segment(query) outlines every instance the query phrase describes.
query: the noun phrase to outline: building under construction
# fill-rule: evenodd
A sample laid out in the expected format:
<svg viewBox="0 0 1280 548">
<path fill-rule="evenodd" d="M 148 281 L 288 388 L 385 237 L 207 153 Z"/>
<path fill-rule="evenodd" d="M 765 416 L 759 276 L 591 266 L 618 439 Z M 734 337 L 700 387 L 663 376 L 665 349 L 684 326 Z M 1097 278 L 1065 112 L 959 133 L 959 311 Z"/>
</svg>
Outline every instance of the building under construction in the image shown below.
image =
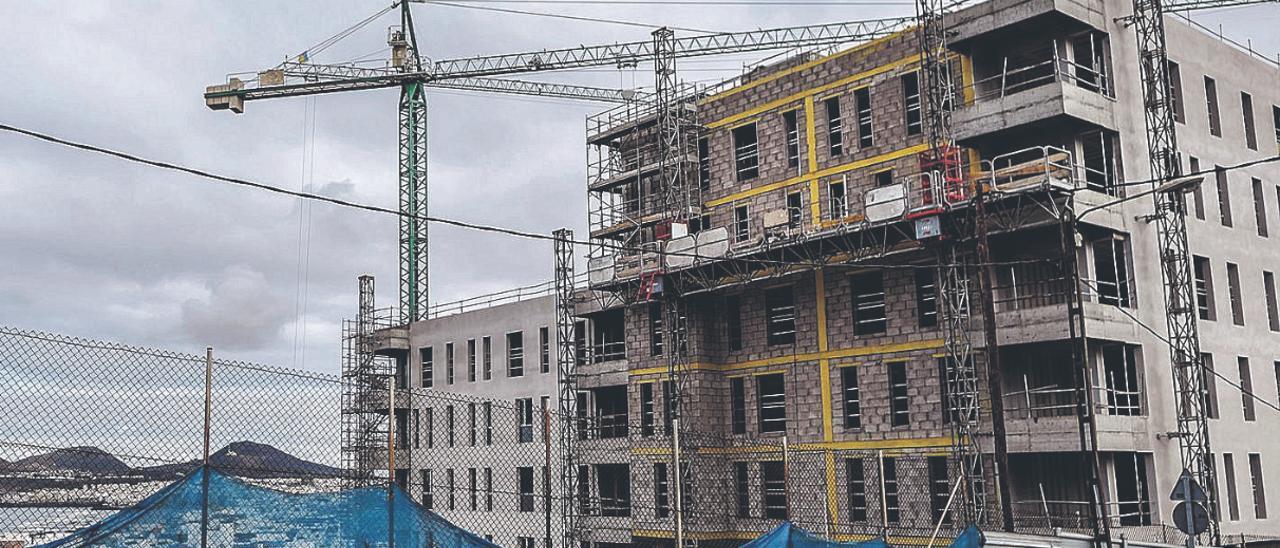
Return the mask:
<svg viewBox="0 0 1280 548">
<path fill-rule="evenodd" d="M 350 368 L 403 376 L 401 386 L 475 386 L 459 391 L 511 400 L 532 429 L 535 405 L 570 417 L 543 482 L 563 477 L 561 496 L 574 500 L 556 534 L 592 546 L 741 542 L 787 518 L 839 538 L 927 538 L 939 523 L 977 522 L 991 529 L 1080 534 L 1178 543 L 1168 495 L 1186 467 L 1203 483 L 1222 535 L 1280 533 L 1269 518 L 1266 471 L 1280 470 L 1280 442 L 1266 436 L 1268 405 L 1280 398 L 1280 321 L 1274 276 L 1280 265 L 1269 227 L 1280 227 L 1280 173 L 1273 164 L 1233 167 L 1276 155 L 1280 144 L 1280 67 L 1173 14 L 1164 16 L 1168 90 L 1159 92 L 1177 126 L 1177 156 L 1153 160 L 1147 132 L 1153 94 L 1131 3 L 1117 1 L 990 1 L 945 15 L 945 51 L 922 53 L 917 29 L 905 29 L 847 49 L 806 51 L 710 89 L 685 88 L 659 60 L 657 93 L 587 120 L 590 258 L 572 299 L 573 322 L 557 316 L 565 298 L 536 297 L 370 332 L 353 326 Z M 1178 279 L 1155 204 L 1185 213 L 1192 300 L 1169 303 Z M 1170 352 L 1171 317 L 1191 313 L 1204 367 L 1189 390 Z M 446 468 L 458 453 L 443 450 L 400 460 L 404 481 Z M 345 402 L 375 435 L 352 440 L 352 459 L 388 440 L 358 395 Z M 411 401 L 397 403 L 397 429 L 418 440 L 426 407 Z M 1153 193 L 1153 162 L 1175 172 L 1208 174 Z M 933 117 L 948 118 L 948 143 L 933 143 Z M 560 260 L 559 287 L 570 287 L 572 265 Z M 487 387 L 491 377 L 536 379 Z M 387 355 L 399 365 L 379 367 L 375 355 Z"/>
</svg>

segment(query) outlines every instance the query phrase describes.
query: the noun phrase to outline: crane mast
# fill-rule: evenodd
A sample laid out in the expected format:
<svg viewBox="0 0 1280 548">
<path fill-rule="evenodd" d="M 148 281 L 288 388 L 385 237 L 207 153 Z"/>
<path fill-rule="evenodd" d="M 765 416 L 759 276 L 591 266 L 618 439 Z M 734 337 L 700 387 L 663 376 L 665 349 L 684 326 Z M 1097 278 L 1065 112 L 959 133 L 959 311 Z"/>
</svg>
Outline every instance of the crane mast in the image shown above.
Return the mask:
<svg viewBox="0 0 1280 548">
<path fill-rule="evenodd" d="M 970 297 L 972 293 L 964 246 L 968 239 L 961 226 L 952 226 L 938 247 L 937 288 L 941 314 L 944 324 L 944 341 L 947 363 L 945 383 L 951 430 L 953 467 L 963 482 L 960 503 L 966 522 L 983 523 L 986 505 L 982 463 L 978 435 L 981 422 L 978 380 L 971 337 L 972 323 Z M 947 49 L 943 0 L 917 0 L 918 33 L 922 63 L 922 90 L 927 108 L 925 121 L 929 148 L 919 156 L 924 185 L 942 184 L 947 188 L 965 184 L 959 149 L 954 146 L 950 125 L 950 102 L 953 96 L 950 63 Z M 943 215 L 940 209 L 938 218 L 940 223 Z"/>
<path fill-rule="evenodd" d="M 1178 440 L 1182 467 L 1202 486 L 1213 486 L 1213 473 L 1209 465 L 1210 443 L 1205 402 L 1201 395 L 1207 386 L 1205 370 L 1201 360 L 1196 305 L 1184 205 L 1177 197 L 1165 192 L 1153 194 L 1155 210 L 1150 219 L 1156 221 L 1170 354 L 1175 394 L 1176 436 Z M 1150 175 L 1154 185 L 1158 186 L 1181 175 L 1172 100 L 1170 92 L 1164 21 L 1164 8 L 1161 0 L 1134 0 L 1131 22 L 1137 40 Z M 1211 512 L 1208 534 L 1214 544 L 1218 538 L 1218 517 Z M 1208 488 L 1206 492 L 1210 498 L 1207 508 L 1213 508 L 1214 489 Z M 1197 2 L 1203 8 L 1211 2 Z"/>
</svg>

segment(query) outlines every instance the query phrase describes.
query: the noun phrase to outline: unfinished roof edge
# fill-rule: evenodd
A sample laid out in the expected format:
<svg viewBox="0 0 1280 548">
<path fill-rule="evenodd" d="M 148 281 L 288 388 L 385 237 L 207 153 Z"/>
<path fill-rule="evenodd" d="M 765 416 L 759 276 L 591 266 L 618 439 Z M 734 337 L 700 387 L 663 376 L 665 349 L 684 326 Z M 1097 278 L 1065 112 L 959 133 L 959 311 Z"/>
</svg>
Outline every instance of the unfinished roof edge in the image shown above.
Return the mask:
<svg viewBox="0 0 1280 548">
<path fill-rule="evenodd" d="M 1057 17 L 1074 21 L 1100 30 L 1107 28 L 1108 21 L 1103 0 L 988 0 L 955 12 L 949 16 L 947 27 L 950 34 L 948 41 L 952 46 L 962 46 L 966 41 L 1006 29 L 1032 19 Z"/>
<path fill-rule="evenodd" d="M 707 87 L 699 103 L 706 103 L 727 97 L 820 65 L 884 44 L 905 34 L 915 32 L 916 27 L 912 25 L 890 35 L 843 47 L 829 48 L 821 48 L 817 50 L 792 50 L 793 53 L 776 62 L 758 66 L 743 74 L 729 78 Z M 825 49 L 828 53 L 819 53 Z"/>
</svg>

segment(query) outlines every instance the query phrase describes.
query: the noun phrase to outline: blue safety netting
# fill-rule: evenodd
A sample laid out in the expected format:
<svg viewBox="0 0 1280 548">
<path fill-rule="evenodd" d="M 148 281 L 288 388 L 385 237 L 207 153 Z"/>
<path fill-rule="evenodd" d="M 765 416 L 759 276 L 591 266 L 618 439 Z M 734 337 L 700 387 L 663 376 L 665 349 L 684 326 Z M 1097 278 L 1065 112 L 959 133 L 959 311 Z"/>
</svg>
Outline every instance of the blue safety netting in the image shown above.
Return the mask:
<svg viewBox="0 0 1280 548">
<path fill-rule="evenodd" d="M 139 546 L 200 545 L 203 524 L 207 523 L 208 544 L 218 546 L 388 546 L 388 528 L 394 528 L 396 546 L 494 547 L 498 546 L 456 526 L 416 503 L 397 487 L 390 501 L 385 487 L 369 487 L 336 492 L 300 494 L 287 493 L 251 484 L 203 466 L 184 479 L 169 485 L 138 503 L 63 539 L 46 545 L 51 547 L 92 546 L 122 547 Z M 205 508 L 207 478 L 207 522 Z"/>
<path fill-rule="evenodd" d="M 741 548 L 886 548 L 890 546 L 882 539 L 874 539 L 858 542 L 842 542 L 825 539 L 798 527 L 789 522 L 784 522 L 767 533 L 742 546 Z M 980 548 L 983 544 L 981 532 L 975 526 L 970 526 L 950 543 L 950 548 Z"/>
</svg>

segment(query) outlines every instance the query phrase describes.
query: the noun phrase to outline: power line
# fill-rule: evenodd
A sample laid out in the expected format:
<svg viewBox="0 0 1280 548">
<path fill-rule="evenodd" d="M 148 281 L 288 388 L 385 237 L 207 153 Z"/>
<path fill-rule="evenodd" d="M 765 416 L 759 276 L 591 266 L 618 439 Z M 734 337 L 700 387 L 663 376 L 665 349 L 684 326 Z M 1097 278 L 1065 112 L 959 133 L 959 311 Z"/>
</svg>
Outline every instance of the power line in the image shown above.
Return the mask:
<svg viewBox="0 0 1280 548">
<path fill-rule="evenodd" d="M 510 4 L 617 5 L 722 6 L 847 6 L 853 5 L 862 6 L 913 6 L 914 2 L 899 0 L 450 0 L 461 3 L 486 4 Z M 418 1 L 430 2 L 430 0 L 413 0 Z"/>
<path fill-rule="evenodd" d="M 72 141 L 46 134 L 5 124 L 0 124 L 0 131 L 8 131 L 55 144 L 85 151 L 98 153 L 149 166 L 186 173 L 198 177 L 302 199 L 319 201 L 339 206 L 402 217 L 410 217 L 426 222 L 442 224 L 461 228 L 531 239 L 550 241 L 557 240 L 552 235 L 493 225 L 483 224 L 440 217 L 415 215 L 384 207 L 346 200 L 304 191 L 297 191 L 258 182 L 232 177 L 172 163 L 144 158 L 131 154 L 101 147 Z M 793 261 L 709 256 L 688 252 L 668 251 L 665 255 L 672 256 L 743 262 L 754 265 L 797 266 L 814 268 L 825 267 L 873 268 L 914 270 L 922 268 L 933 268 L 907 264 L 880 264 L 861 262 L 854 264 L 839 263 L 835 264 L 812 261 Z M 580 240 L 569 240 L 572 245 L 598 247 L 619 251 L 644 252 L 649 250 L 641 247 Z M 1048 262 L 1044 259 L 1029 259 L 984 263 L 971 263 L 970 266 L 1002 266 Z"/>
<path fill-rule="evenodd" d="M 417 0 L 422 3 L 450 7 L 487 11 L 512 14 L 546 17 L 588 22 L 620 25 L 654 29 L 666 27 L 671 29 L 704 34 L 717 34 L 722 32 L 665 25 L 659 25 L 612 19 L 530 11 L 462 4 L 437 0 Z"/>
<path fill-rule="evenodd" d="M 1233 165 L 1188 173 L 1180 177 L 1187 177 L 1210 174 L 1219 171 L 1224 172 L 1280 161 L 1280 155 L 1249 161 Z M 1129 195 L 1085 209 L 1079 214 L 1075 216 L 1077 220 L 1094 211 L 1108 208 L 1146 196 L 1151 195 L 1158 191 L 1159 187 L 1155 187 L 1135 194 Z M 1162 181 L 1154 179 L 1142 180 L 1116 184 L 1115 187 L 1124 187 L 1154 184 Z"/>
<path fill-rule="evenodd" d="M 1228 379 L 1220 372 L 1215 369 L 1208 369 L 1203 366 L 1203 362 L 1199 362 L 1201 368 L 1211 373 L 1227 384 L 1235 388 L 1243 394 L 1264 405 L 1276 411 L 1280 412 L 1280 407 L 1264 399 L 1257 396 L 1242 386 Z M 1145 323 L 1120 305 L 1112 303 L 1104 303 L 1115 308 L 1124 315 L 1154 336 L 1159 340 L 1166 344 L 1171 344 L 1167 338 Z M 1096 293 L 1100 293 L 1100 289 L 1096 285 L 1091 283 L 1083 278 L 1079 280 Z"/>
</svg>

